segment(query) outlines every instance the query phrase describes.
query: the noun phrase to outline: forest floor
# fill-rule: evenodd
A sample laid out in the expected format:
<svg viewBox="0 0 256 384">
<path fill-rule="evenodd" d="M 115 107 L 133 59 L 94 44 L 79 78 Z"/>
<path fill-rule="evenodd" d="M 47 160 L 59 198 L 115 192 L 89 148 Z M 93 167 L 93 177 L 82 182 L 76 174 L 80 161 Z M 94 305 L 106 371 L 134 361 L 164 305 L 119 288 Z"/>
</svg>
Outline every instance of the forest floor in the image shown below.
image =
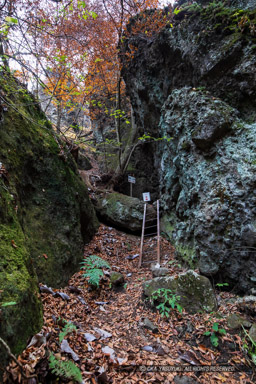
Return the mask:
<svg viewBox="0 0 256 384">
<path fill-rule="evenodd" d="M 219 305 L 218 312 L 209 314 L 201 314 L 190 315 L 184 311 L 180 313 L 176 310 L 171 310 L 169 318 L 162 318 L 158 311 L 153 311 L 142 299 L 142 283 L 152 277 L 150 267 L 138 269 L 138 257 L 131 258 L 139 253 L 140 237 L 126 234 L 101 224 L 98 232 L 85 248 L 84 256 L 98 255 L 109 263 L 112 270 L 122 273 L 125 278 L 125 286 L 115 289 L 109 285 L 109 276 L 105 275 L 98 290 L 91 289 L 81 270 L 70 279 L 68 287 L 55 291 L 42 285 L 41 292 L 44 310 L 44 325 L 40 334 L 36 335 L 18 359 L 26 376 L 37 374 L 38 381 L 34 376 L 27 381 L 21 376 L 20 369 L 14 361 L 8 367 L 9 373 L 6 377 L 6 383 L 76 383 L 72 380 L 58 379 L 49 373 L 48 357 L 51 351 L 57 359 L 75 361 L 82 373 L 84 383 L 99 384 L 116 383 L 135 384 L 146 383 L 174 383 L 178 384 L 211 383 L 255 383 L 254 371 L 245 352 L 245 344 L 249 344 L 243 331 L 228 331 L 226 317 L 230 314 L 236 312 L 253 322 L 253 312 L 249 315 L 242 312 L 234 302 L 234 295 L 226 292 L 215 292 Z M 161 248 L 161 257 L 172 276 L 185 270 L 175 258 L 174 249 L 167 240 L 162 239 Z M 212 346 L 209 336 L 204 336 L 205 332 L 210 330 L 214 322 L 227 331 L 226 335 L 220 336 L 218 348 Z M 146 317 L 156 326 L 154 331 L 144 327 Z M 65 333 L 67 323 L 74 325 Z M 64 337 L 64 345 L 60 340 Z"/>
</svg>

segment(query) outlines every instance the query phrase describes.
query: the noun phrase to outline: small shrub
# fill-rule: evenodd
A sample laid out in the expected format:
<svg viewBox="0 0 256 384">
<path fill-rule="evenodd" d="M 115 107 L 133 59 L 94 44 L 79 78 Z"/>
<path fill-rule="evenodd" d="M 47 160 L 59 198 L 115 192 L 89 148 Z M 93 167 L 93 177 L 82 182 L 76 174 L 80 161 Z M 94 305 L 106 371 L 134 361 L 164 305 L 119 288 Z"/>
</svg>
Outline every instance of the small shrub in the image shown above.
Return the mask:
<svg viewBox="0 0 256 384">
<path fill-rule="evenodd" d="M 222 328 L 219 328 L 219 323 L 215 322 L 214 324 L 213 322 L 212 328 L 211 330 L 204 333 L 205 336 L 210 336 L 210 340 L 212 344 L 214 347 L 218 347 L 219 343 L 219 337 L 226 334 L 226 330 Z"/>
<path fill-rule="evenodd" d="M 156 301 L 161 301 L 161 303 L 155 307 L 159 310 L 159 311 L 162 317 L 169 317 L 169 313 L 171 309 L 175 309 L 175 306 L 180 313 L 181 313 L 183 309 L 181 305 L 178 303 L 180 299 L 180 297 L 173 293 L 170 289 L 161 288 L 152 293 L 152 298 L 153 302 Z"/>
<path fill-rule="evenodd" d="M 100 278 L 103 277 L 103 273 L 102 268 L 106 268 L 110 269 L 110 265 L 104 260 L 98 256 L 94 255 L 92 255 L 88 257 L 81 263 L 82 265 L 81 269 L 85 269 L 85 273 L 83 275 L 84 277 L 89 278 L 88 283 L 99 288 Z"/>
<path fill-rule="evenodd" d="M 230 285 L 227 283 L 218 283 L 217 282 L 216 287 L 221 288 L 228 286 Z"/>
</svg>

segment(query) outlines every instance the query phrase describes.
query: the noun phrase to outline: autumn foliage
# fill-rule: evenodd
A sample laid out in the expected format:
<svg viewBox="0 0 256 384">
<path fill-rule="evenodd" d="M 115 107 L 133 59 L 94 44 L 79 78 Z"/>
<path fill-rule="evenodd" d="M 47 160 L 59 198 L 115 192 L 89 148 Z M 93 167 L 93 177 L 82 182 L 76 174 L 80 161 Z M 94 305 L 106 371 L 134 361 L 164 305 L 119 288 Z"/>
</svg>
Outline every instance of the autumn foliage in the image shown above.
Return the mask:
<svg viewBox="0 0 256 384">
<path fill-rule="evenodd" d="M 93 0 L 87 1 L 77 0 L 47 1 L 10 0 L 0 11 L 1 25 L 8 24 L 13 32 L 4 37 L 2 30 L 0 36 L 7 54 L 19 63 L 21 69 L 19 75 L 24 77 L 28 83 L 28 68 L 32 68 L 31 73 L 37 77 L 37 83 L 44 84 L 45 89 L 53 103 L 72 108 L 77 103 L 88 106 L 92 119 L 97 117 L 99 113 L 114 114 L 116 107 L 115 103 L 117 91 L 123 99 L 125 92 L 125 87 L 120 76 L 121 68 L 118 45 L 127 35 L 126 26 L 130 18 L 138 14 L 129 29 L 130 34 L 142 33 L 146 36 L 150 37 L 167 24 L 167 14 L 160 10 L 154 10 L 161 5 L 158 0 L 103 0 L 99 1 Z M 17 53 L 21 46 L 26 55 Z M 11 17 L 12 21 L 5 23 Z"/>
</svg>

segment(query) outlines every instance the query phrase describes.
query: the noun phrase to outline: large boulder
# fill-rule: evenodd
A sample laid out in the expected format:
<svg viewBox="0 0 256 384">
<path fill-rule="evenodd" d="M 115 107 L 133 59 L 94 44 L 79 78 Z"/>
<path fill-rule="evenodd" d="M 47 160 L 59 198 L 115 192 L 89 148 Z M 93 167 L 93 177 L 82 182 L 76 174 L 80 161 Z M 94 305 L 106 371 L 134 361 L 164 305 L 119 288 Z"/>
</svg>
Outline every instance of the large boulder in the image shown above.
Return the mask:
<svg viewBox="0 0 256 384">
<path fill-rule="evenodd" d="M 98 215 L 100 219 L 110 225 L 112 225 L 117 228 L 121 228 L 127 231 L 132 232 L 136 232 L 141 231 L 143 218 L 144 208 L 144 204 L 142 200 L 115 192 L 113 193 L 108 193 L 104 196 L 98 199 L 95 207 Z M 156 218 L 156 213 L 153 206 L 148 205 L 147 212 L 147 219 L 151 218 L 154 219 Z"/>
<path fill-rule="evenodd" d="M 143 283 L 143 292 L 146 297 L 152 300 L 153 293 L 159 289 L 167 289 L 172 291 L 172 293 L 180 297 L 179 303 L 188 313 L 207 312 L 211 312 L 217 309 L 216 298 L 213 289 L 209 280 L 207 277 L 198 275 L 195 271 L 190 270 L 186 272 L 178 275 L 167 277 L 158 277 Z"/>
<path fill-rule="evenodd" d="M 17 211 L 17 218 L 22 227 L 26 242 L 26 246 L 33 260 L 34 267 L 41 282 L 57 287 L 66 283 L 71 275 L 77 268 L 83 256 L 83 245 L 90 240 L 97 227 L 97 220 L 85 186 L 80 177 L 74 160 L 63 143 L 55 137 L 51 126 L 38 106 L 32 104 L 33 98 L 20 86 L 16 84 L 14 80 L 2 78 L 1 84 L 7 106 L 7 111 L 2 112 L 2 121 L 0 127 L 0 160 L 8 173 L 6 187 L 13 197 L 11 206 Z M 28 107 L 25 106 L 28 99 Z"/>
<path fill-rule="evenodd" d="M 28 338 L 41 329 L 42 321 L 42 312 L 38 289 L 38 278 L 42 282 L 56 287 L 65 284 L 73 272 L 78 269 L 83 256 L 83 244 L 88 242 L 97 229 L 97 220 L 85 186 L 80 178 L 74 161 L 62 143 L 55 136 L 51 126 L 33 98 L 15 79 L 1 72 L 0 81 L 1 94 L 0 115 L 0 272 L 0 308 L 2 303 L 16 303 L 1 308 L 0 334 L 9 345 L 14 353 L 19 353 L 24 347 Z"/>
<path fill-rule="evenodd" d="M 232 0 L 216 4 L 208 1 L 186 2 L 180 1 L 180 10 L 173 18 L 172 22 L 157 34 L 147 35 L 132 33 L 132 27 L 136 20 L 132 20 L 127 28 L 127 37 L 122 46 L 123 74 L 131 100 L 140 137 L 144 134 L 162 139 L 156 143 L 154 151 L 147 145 L 152 161 L 148 163 L 148 172 L 158 175 L 163 213 L 164 229 L 175 245 L 177 251 L 185 260 L 188 265 L 199 265 L 201 273 L 229 283 L 237 291 L 245 292 L 255 287 L 256 279 L 255 245 L 256 231 L 255 189 L 256 177 L 255 145 L 256 117 L 256 80 L 254 70 L 256 64 L 255 41 L 255 27 L 256 18 L 255 1 Z M 141 158 L 146 158 L 138 145 L 137 151 L 130 161 L 138 163 L 138 173 Z M 241 5 L 249 9 L 234 9 Z"/>
<path fill-rule="evenodd" d="M 172 209 L 176 215 L 167 213 L 167 219 L 171 225 L 170 238 L 174 241 L 179 252 L 179 244 L 190 244 L 192 250 L 191 257 L 195 260 L 199 260 L 199 267 L 202 273 L 209 276 L 218 274 L 225 281 L 233 285 L 238 283 L 237 288 L 245 290 L 254 284 L 256 267 L 254 246 L 256 229 L 255 195 L 256 167 L 252 156 L 256 151 L 255 135 L 256 131 L 256 124 L 247 124 L 237 117 L 238 111 L 205 91 L 185 87 L 172 92 L 163 106 L 160 127 L 162 134 L 172 137 L 171 141 L 162 144 L 162 161 L 161 184 L 163 208 L 167 212 Z"/>
</svg>

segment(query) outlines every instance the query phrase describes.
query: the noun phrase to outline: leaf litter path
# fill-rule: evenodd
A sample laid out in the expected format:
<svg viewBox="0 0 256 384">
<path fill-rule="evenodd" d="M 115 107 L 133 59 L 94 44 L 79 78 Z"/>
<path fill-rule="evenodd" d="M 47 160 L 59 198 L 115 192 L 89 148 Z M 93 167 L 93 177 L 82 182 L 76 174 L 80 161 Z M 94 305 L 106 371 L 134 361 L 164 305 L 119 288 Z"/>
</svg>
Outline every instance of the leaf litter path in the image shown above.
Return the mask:
<svg viewBox="0 0 256 384">
<path fill-rule="evenodd" d="M 85 248 L 84 256 L 97 255 L 108 261 L 114 271 L 120 272 L 124 275 L 126 283 L 123 289 L 115 290 L 109 286 L 109 278 L 106 274 L 99 290 L 91 290 L 81 272 L 76 273 L 71 279 L 67 287 L 58 291 L 55 290 L 41 293 L 44 309 L 44 325 L 41 333 L 32 339 L 29 346 L 18 359 L 27 375 L 37 374 L 41 383 L 55 383 L 54 376 L 49 375 L 48 357 L 50 351 L 58 358 L 64 360 L 73 359 L 82 372 L 84 383 L 100 384 L 109 383 L 165 383 L 187 384 L 202 383 L 253 383 L 253 373 L 242 351 L 243 342 L 238 334 L 228 334 L 223 337 L 218 348 L 213 348 L 204 333 L 215 320 L 226 329 L 225 316 L 237 310 L 235 306 L 226 302 L 233 295 L 222 293 L 220 299 L 223 305 L 219 307 L 218 314 L 202 314 L 190 315 L 173 311 L 168 319 L 162 319 L 158 312 L 154 312 L 142 302 L 142 282 L 151 278 L 150 268 L 137 269 L 138 259 L 130 257 L 139 253 L 140 238 L 125 234 L 112 228 L 101 225 L 98 232 L 93 239 Z M 181 266 L 174 259 L 174 248 L 163 238 L 162 243 L 162 258 L 169 267 L 171 275 L 182 272 Z M 12 362 L 9 367 L 10 374 L 7 382 L 26 382 L 20 376 L 18 367 Z M 67 322 L 72 323 L 78 329 L 65 336 L 65 345 L 60 343 L 59 336 Z M 146 328 L 144 322 L 147 317 L 156 326 L 154 332 Z M 235 372 L 221 372 L 222 364 L 232 369 L 239 369 Z M 57 383 L 72 383 L 72 381 L 62 379 Z M 215 367 L 216 371 L 207 372 Z M 195 372 L 199 366 L 201 372 Z M 36 382 L 30 379 L 29 384 Z"/>
</svg>

